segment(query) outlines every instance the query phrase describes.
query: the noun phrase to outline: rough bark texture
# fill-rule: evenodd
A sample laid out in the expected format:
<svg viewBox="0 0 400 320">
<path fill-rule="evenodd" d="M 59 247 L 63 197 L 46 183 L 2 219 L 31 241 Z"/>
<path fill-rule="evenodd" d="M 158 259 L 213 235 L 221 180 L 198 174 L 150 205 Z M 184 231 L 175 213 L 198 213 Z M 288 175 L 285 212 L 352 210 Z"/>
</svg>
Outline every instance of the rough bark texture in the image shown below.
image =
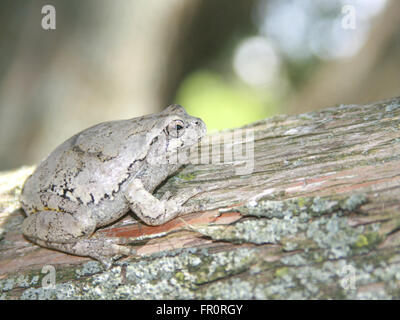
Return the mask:
<svg viewBox="0 0 400 320">
<path fill-rule="evenodd" d="M 123 258 L 110 270 L 104 271 L 98 262 L 38 247 L 28 242 L 21 236 L 20 225 L 24 215 L 19 208 L 18 195 L 22 184 L 33 168 L 23 168 L 0 176 L 0 299 L 149 299 L 168 298 L 291 299 L 364 299 L 375 298 L 392 299 L 400 296 L 400 97 L 368 105 L 341 105 L 331 109 L 294 116 L 279 116 L 248 125 L 245 129 L 254 131 L 254 171 L 245 175 L 237 174 L 237 169 L 244 165 L 236 162 L 227 163 L 227 156 L 215 141 L 222 143 L 224 139 L 232 136 L 232 130 L 213 135 L 213 163 L 187 166 L 161 186 L 157 192 L 161 194 L 166 190 L 178 191 L 197 185 L 216 188 L 199 196 L 190 201 L 201 201 L 205 211 L 189 214 L 158 227 L 145 226 L 129 215 L 113 225 L 96 232 L 96 237 L 115 236 L 136 238 L 132 245 L 137 246 L 140 256 Z M 41 272 L 44 265 L 53 265 L 56 269 L 55 288 L 46 288 L 41 285 L 49 274 Z M 217 150 L 224 154 L 225 164 L 216 164 Z M 201 150 L 204 156 L 206 146 L 206 142 Z"/>
</svg>

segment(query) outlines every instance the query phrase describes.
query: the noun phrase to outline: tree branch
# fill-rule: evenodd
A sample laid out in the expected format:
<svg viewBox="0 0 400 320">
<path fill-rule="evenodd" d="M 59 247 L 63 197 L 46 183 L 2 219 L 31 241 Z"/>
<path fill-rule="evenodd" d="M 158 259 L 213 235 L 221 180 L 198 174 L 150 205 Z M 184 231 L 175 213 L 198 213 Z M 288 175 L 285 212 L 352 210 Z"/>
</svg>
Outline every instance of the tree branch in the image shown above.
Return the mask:
<svg viewBox="0 0 400 320">
<path fill-rule="evenodd" d="M 185 188 L 200 186 L 210 190 L 190 200 L 190 204 L 200 202 L 205 210 L 180 217 L 158 227 L 145 226 L 129 215 L 109 227 L 97 231 L 95 237 L 117 236 L 136 239 L 130 243 L 136 246 L 140 256 L 123 258 L 110 271 L 104 271 L 98 262 L 38 247 L 26 241 L 19 230 L 24 215 L 18 208 L 18 195 L 24 180 L 33 168 L 25 168 L 0 175 L 0 221 L 2 229 L 0 247 L 0 297 L 7 299 L 16 298 L 128 299 L 133 298 L 153 299 L 164 298 L 224 298 L 235 299 L 306 298 L 325 299 L 399 298 L 400 256 L 400 97 L 364 106 L 348 105 L 295 116 L 279 116 L 254 123 L 242 129 L 241 143 L 227 143 L 238 131 L 230 130 L 215 134 L 202 144 L 201 153 L 205 160 L 208 153 L 212 155 L 208 164 L 191 164 L 166 181 L 156 192 L 160 195 L 166 191 L 179 192 Z M 43 265 L 56 266 L 56 285 L 54 289 L 44 289 L 41 282 L 45 275 L 40 272 Z M 254 158 L 250 149 L 246 150 L 248 158 L 244 158 L 239 146 L 250 146 L 254 135 Z M 246 164 L 254 168 L 246 174 L 240 173 Z M 233 150 L 233 155 L 229 156 L 228 150 Z M 221 164 L 216 163 L 219 155 Z"/>
</svg>

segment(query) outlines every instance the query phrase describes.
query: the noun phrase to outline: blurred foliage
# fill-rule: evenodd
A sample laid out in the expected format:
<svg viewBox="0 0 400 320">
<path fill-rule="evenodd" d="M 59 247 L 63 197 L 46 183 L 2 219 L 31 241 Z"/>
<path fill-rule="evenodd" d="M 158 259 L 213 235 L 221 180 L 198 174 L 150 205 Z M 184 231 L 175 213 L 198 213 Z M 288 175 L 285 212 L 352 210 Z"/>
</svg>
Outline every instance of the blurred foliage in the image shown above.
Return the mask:
<svg viewBox="0 0 400 320">
<path fill-rule="evenodd" d="M 189 112 L 204 119 L 209 129 L 214 130 L 236 127 L 276 114 L 289 112 L 289 100 L 307 87 L 308 82 L 318 70 L 330 61 L 339 60 L 357 53 L 359 45 L 365 41 L 364 36 L 371 17 L 379 12 L 386 0 L 376 0 L 376 4 L 350 0 L 345 3 L 354 7 L 357 13 L 357 29 L 347 31 L 342 25 L 344 3 L 340 0 L 329 1 L 258 0 L 253 2 L 251 6 L 241 1 L 234 11 L 225 0 L 223 4 L 216 2 L 201 2 L 196 19 L 186 37 L 183 52 L 191 52 L 185 56 L 190 66 L 186 68 L 176 86 L 174 102 L 182 104 Z M 234 65 L 239 52 L 246 46 L 245 54 L 239 65 Z M 260 85 L 252 82 L 252 78 L 271 79 Z M 249 38 L 259 40 L 250 46 Z M 220 23 L 223 14 L 225 25 Z M 205 22 L 209 16 L 209 24 Z"/>
<path fill-rule="evenodd" d="M 0 7 L 0 170 L 37 162 L 64 140 L 77 132 L 98 122 L 133 117 L 158 112 L 171 103 L 180 103 L 192 114 L 205 120 L 209 131 L 238 127 L 280 113 L 301 113 L 341 103 L 365 103 L 399 95 L 400 80 L 398 76 L 400 47 L 399 32 L 400 0 L 220 0 L 216 1 L 150 0 L 142 1 L 110 0 L 52 0 L 51 4 L 57 9 L 57 30 L 46 31 L 41 28 L 42 6 L 49 4 L 47 0 L 2 0 Z M 344 28 L 343 20 L 349 12 L 346 8 L 354 9 L 355 28 Z"/>
<path fill-rule="evenodd" d="M 220 74 L 206 70 L 202 70 L 193 73 L 186 77 L 183 82 L 177 93 L 176 102 L 186 107 L 187 112 L 203 119 L 205 122 L 209 131 L 229 128 L 238 127 L 275 114 L 277 110 L 274 96 L 268 91 L 252 88 L 236 81 L 226 81 Z"/>
</svg>

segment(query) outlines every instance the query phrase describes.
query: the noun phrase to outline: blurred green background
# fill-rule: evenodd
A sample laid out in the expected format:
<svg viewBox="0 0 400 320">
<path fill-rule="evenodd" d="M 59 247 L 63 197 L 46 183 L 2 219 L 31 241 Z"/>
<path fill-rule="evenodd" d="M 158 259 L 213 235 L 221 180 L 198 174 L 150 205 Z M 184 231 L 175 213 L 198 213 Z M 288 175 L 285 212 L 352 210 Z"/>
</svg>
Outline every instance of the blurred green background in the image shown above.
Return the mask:
<svg viewBox="0 0 400 320">
<path fill-rule="evenodd" d="M 0 8 L 0 170 L 10 169 L 25 164 L 37 163 L 59 144 L 75 133 L 101 121 L 134 117 L 159 111 L 171 103 L 181 103 L 190 114 L 200 117 L 206 122 L 209 132 L 236 127 L 281 113 L 296 114 L 344 103 L 365 103 L 398 95 L 400 91 L 400 0 L 183 0 L 89 0 L 81 1 L 1 0 Z M 42 6 L 52 4 L 56 10 L 56 30 L 43 30 L 41 23 L 45 15 L 41 13 Z"/>
</svg>

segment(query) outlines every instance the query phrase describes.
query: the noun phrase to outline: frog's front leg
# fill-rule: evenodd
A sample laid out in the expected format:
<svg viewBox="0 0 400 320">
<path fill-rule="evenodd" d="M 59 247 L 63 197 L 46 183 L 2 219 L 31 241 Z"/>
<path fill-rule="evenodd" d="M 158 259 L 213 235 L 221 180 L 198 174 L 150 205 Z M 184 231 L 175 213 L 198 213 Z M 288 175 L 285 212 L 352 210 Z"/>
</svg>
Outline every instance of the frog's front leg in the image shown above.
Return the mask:
<svg viewBox="0 0 400 320">
<path fill-rule="evenodd" d="M 143 221 L 149 225 L 160 225 L 165 223 L 181 214 L 192 212 L 200 208 L 197 206 L 181 206 L 194 196 L 203 191 L 198 187 L 187 192 L 181 193 L 174 197 L 167 199 L 164 197 L 160 200 L 155 197 L 145 189 L 140 179 L 134 179 L 127 188 L 125 192 L 125 196 L 129 202 L 131 210 Z"/>
<path fill-rule="evenodd" d="M 107 268 L 111 266 L 112 256 L 121 255 L 129 255 L 133 253 L 129 248 L 117 244 L 115 239 L 92 239 L 88 238 L 96 230 L 96 222 L 91 218 L 89 214 L 79 216 L 64 212 L 46 210 L 30 214 L 24 221 L 22 225 L 22 229 L 23 233 L 29 240 L 42 246 L 81 256 L 89 256 L 103 263 Z"/>
</svg>

